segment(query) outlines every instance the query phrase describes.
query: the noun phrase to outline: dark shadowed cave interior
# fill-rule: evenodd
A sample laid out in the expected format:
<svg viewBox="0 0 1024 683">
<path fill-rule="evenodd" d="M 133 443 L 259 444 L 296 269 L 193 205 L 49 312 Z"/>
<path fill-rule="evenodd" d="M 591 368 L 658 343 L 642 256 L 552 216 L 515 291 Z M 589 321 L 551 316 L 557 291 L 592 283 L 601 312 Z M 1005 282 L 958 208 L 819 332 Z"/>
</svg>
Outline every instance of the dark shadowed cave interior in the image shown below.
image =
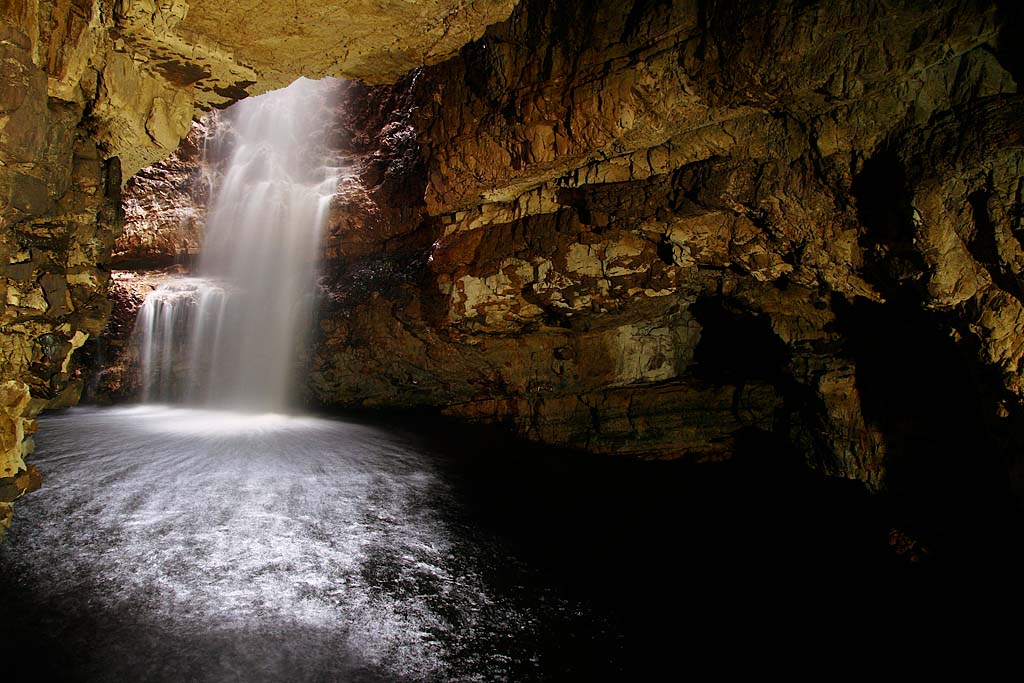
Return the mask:
<svg viewBox="0 0 1024 683">
<path fill-rule="evenodd" d="M 890 644 L 947 624 L 960 605 L 1007 611 L 1019 600 L 1024 550 L 1024 107 L 1019 91 L 1024 5 L 980 0 L 641 0 L 553 3 L 536 0 L 346 0 L 228 3 L 211 0 L 0 0 L 0 306 L 0 631 L 14 675 L 66 680 L 595 681 L 667 680 L 687 662 L 724 661 L 763 646 L 835 643 L 861 628 Z"/>
</svg>

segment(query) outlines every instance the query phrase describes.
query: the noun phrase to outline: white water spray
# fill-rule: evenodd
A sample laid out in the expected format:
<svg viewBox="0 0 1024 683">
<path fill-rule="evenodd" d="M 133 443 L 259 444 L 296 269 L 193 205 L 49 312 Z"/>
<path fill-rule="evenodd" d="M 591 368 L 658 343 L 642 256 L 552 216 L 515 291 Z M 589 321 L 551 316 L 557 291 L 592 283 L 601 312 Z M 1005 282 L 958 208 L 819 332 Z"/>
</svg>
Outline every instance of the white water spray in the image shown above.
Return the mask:
<svg viewBox="0 0 1024 683">
<path fill-rule="evenodd" d="M 319 114 L 330 83 L 299 79 L 287 88 L 237 103 L 226 117 L 234 136 L 233 149 L 223 178 L 215 182 L 197 276 L 161 286 L 147 298 L 139 313 L 136 326 L 144 401 L 179 401 L 253 410 L 280 410 L 287 405 L 297 353 L 305 337 L 311 314 L 319 244 L 330 202 L 339 182 L 339 169 L 324 162 L 327 127 Z"/>
</svg>

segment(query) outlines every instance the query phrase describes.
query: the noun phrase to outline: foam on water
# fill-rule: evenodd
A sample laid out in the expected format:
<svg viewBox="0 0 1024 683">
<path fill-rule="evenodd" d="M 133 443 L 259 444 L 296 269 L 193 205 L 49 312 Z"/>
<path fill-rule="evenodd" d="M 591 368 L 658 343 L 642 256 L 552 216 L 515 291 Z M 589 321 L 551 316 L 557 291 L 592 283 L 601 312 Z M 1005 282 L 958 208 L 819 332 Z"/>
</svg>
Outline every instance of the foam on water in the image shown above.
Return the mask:
<svg viewBox="0 0 1024 683">
<path fill-rule="evenodd" d="M 467 535 L 455 518 L 451 491 L 429 456 L 405 438 L 374 427 L 349 422 L 274 414 L 244 414 L 149 405 L 122 409 L 75 409 L 44 417 L 37 463 L 48 475 L 46 492 L 23 501 L 3 559 L 8 570 L 32 583 L 40 604 L 59 601 L 63 625 L 100 618 L 100 624 L 87 630 L 95 675 L 108 680 L 124 676 L 161 680 L 349 680 L 501 680 L 506 661 L 496 642 L 511 643 L 545 607 L 536 595 L 526 610 L 493 593 L 482 574 L 510 561 L 494 546 Z"/>
</svg>

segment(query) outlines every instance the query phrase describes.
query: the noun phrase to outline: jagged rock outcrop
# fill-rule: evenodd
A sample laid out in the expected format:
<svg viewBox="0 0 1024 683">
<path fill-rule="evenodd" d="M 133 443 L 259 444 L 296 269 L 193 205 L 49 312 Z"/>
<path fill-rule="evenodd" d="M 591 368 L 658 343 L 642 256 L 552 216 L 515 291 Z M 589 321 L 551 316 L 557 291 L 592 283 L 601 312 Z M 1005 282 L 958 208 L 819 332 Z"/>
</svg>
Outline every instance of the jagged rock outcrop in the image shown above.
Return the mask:
<svg viewBox="0 0 1024 683">
<path fill-rule="evenodd" d="M 30 403 L 31 399 L 29 387 L 25 384 L 14 380 L 8 380 L 0 385 L 0 449 L 0 531 L 9 525 L 13 511 L 12 503 L 26 493 L 38 488 L 41 482 L 41 476 L 34 467 L 25 463 L 24 457 L 31 454 L 32 450 L 31 434 L 35 432 L 36 424 L 31 417 Z"/>
<path fill-rule="evenodd" d="M 1010 479 L 1022 497 L 1019 263 L 1022 171 L 1020 65 L 1011 43 L 1021 10 L 1004 3 L 906 3 L 868 8 L 854 2 L 780 2 L 581 4 L 565 7 L 529 1 L 447 63 L 418 71 L 396 88 L 369 90 L 366 129 L 389 131 L 378 164 L 364 167 L 366 185 L 376 188 L 384 169 L 408 179 L 382 205 L 419 205 L 418 230 L 392 228 L 374 257 L 366 246 L 335 262 L 311 378 L 312 394 L 319 402 L 376 406 L 430 405 L 469 419 L 504 423 L 528 438 L 594 450 L 657 457 L 721 458 L 744 433 L 770 431 L 799 449 L 815 469 L 903 495 L 912 509 L 942 506 L 940 490 L 959 485 L 966 500 L 1007 499 Z M 388 165 L 396 147 L 418 151 L 419 164 Z"/>
</svg>

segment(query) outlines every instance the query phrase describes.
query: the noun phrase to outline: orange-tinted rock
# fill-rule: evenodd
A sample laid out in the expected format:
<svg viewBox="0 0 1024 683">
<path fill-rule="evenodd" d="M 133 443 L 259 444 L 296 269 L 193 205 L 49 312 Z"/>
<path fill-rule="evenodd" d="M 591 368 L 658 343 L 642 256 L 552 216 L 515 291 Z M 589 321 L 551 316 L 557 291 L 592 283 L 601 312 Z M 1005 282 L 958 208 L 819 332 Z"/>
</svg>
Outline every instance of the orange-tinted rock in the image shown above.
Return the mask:
<svg viewBox="0 0 1024 683">
<path fill-rule="evenodd" d="M 315 351 L 310 386 L 317 401 L 347 405 L 439 407 L 448 414 L 505 424 L 528 438 L 598 451 L 661 457 L 721 457 L 737 435 L 756 428 L 789 441 L 815 469 L 886 491 L 890 470 L 910 466 L 912 446 L 892 432 L 901 421 L 915 434 L 929 432 L 927 412 L 896 405 L 894 420 L 879 414 L 875 384 L 910 381 L 877 369 L 851 339 L 866 310 L 899 319 L 903 306 L 937 313 L 914 318 L 915 334 L 933 342 L 918 362 L 993 368 L 1003 378 L 972 401 L 966 429 L 996 433 L 1013 471 L 1022 470 L 1011 427 L 990 428 L 989 419 L 1010 412 L 1002 394 L 1019 390 L 1016 215 L 1013 191 L 1020 176 L 1020 99 L 1007 44 L 1014 18 L 991 7 L 917 6 L 872 13 L 844 0 L 813 7 L 783 0 L 771 3 L 727 3 L 699 13 L 695 3 L 652 3 L 631 9 L 611 2 L 560 7 L 527 1 L 451 61 L 422 71 L 396 88 L 371 90 L 353 130 L 373 147 L 381 130 L 405 130 L 412 117 L 422 172 L 410 163 L 399 191 L 369 197 L 369 202 L 424 198 L 418 213 L 394 215 L 376 256 L 365 232 L 359 249 L 332 263 L 322 342 Z M 928 389 L 928 403 L 958 405 L 968 387 L 951 382 L 948 395 Z M 727 397 L 751 402 L 748 421 Z M 952 329 L 961 343 L 955 348 L 943 345 Z"/>
</svg>

